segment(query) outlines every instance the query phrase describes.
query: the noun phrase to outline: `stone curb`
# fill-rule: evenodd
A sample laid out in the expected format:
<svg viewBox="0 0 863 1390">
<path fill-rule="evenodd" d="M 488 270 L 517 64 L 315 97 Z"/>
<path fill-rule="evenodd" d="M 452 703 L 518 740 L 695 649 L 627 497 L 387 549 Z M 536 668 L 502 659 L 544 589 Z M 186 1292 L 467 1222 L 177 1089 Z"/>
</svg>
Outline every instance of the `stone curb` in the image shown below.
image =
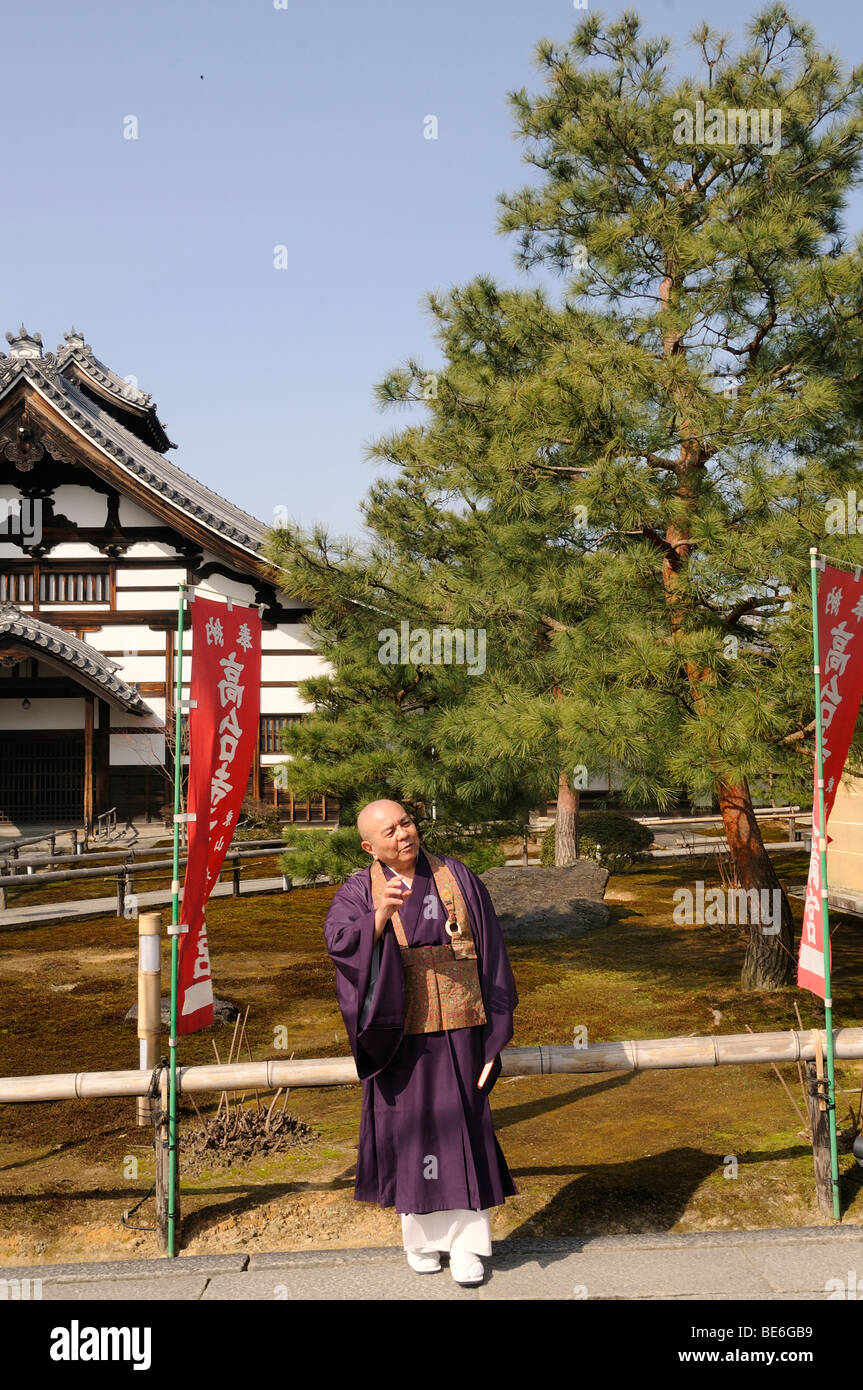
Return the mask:
<svg viewBox="0 0 863 1390">
<path fill-rule="evenodd" d="M 39 1278 L 44 1283 L 83 1282 L 124 1279 L 164 1278 L 167 1273 L 173 1276 L 210 1275 L 300 1266 L 341 1265 L 403 1261 L 404 1255 L 401 1245 L 352 1249 L 339 1248 L 295 1251 L 167 1257 L 143 1260 L 71 1263 L 0 1268 L 0 1278 Z M 493 1242 L 493 1258 L 504 1263 L 520 1262 L 524 1256 L 591 1253 L 603 1251 L 635 1250 L 704 1249 L 743 1245 L 776 1246 L 863 1241 L 863 1226 L 841 1226 L 630 1235 L 576 1238 L 514 1239 Z"/>
<path fill-rule="evenodd" d="M 248 1264 L 249 1256 L 241 1254 L 216 1254 L 198 1256 L 160 1257 L 150 1260 L 139 1260 L 57 1264 L 0 1268 L 0 1278 L 39 1278 L 43 1283 L 86 1282 L 109 1280 L 151 1278 L 164 1278 L 166 1274 L 179 1277 L 185 1276 L 243 1272 Z"/>
</svg>

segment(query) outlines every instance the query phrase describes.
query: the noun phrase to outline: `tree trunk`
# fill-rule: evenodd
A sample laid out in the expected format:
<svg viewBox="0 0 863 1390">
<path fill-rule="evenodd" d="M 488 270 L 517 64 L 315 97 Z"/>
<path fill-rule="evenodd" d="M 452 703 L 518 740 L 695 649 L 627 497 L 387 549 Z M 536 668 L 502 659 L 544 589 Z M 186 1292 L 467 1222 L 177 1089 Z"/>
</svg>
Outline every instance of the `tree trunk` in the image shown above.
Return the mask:
<svg viewBox="0 0 863 1390">
<path fill-rule="evenodd" d="M 779 990 L 794 979 L 793 922 L 789 904 L 764 845 L 745 779 L 737 785 L 724 782 L 719 757 L 711 759 L 719 802 L 732 859 L 742 888 L 778 892 L 781 909 L 781 928 L 777 934 L 765 934 L 764 927 L 774 925 L 763 922 L 752 924 L 741 979 L 742 989 Z M 680 639 L 685 634 L 688 605 L 681 592 L 680 575 L 690 556 L 692 523 L 705 466 L 712 454 L 687 426 L 687 401 L 680 389 L 671 391 L 680 415 L 681 450 L 674 466 L 679 512 L 666 527 L 662 576 L 673 639 Z M 686 675 L 696 714 L 703 719 L 709 716 L 708 701 L 716 682 L 711 670 L 686 660 Z M 679 267 L 670 255 L 666 275 L 660 286 L 660 297 L 664 312 L 678 308 L 680 293 Z M 669 328 L 663 335 L 663 357 L 668 360 L 683 351 L 683 335 L 679 328 Z M 768 898 L 771 908 L 776 899 Z"/>
<path fill-rule="evenodd" d="M 576 861 L 575 838 L 575 818 L 578 801 L 578 792 L 574 790 L 566 771 L 560 770 L 559 777 L 555 830 L 555 867 L 571 866 Z"/>
<path fill-rule="evenodd" d="M 728 842 L 740 885 L 744 889 L 766 890 L 770 895 L 771 922 L 750 923 L 750 931 L 741 978 L 741 987 L 746 990 L 778 990 L 793 982 L 796 973 L 793 952 L 794 930 L 790 905 L 767 852 L 755 817 L 748 786 L 744 780 L 740 785 L 729 785 L 718 781 L 717 788 L 721 813 Z M 776 916 L 772 909 L 775 904 L 780 905 L 781 919 L 780 931 L 775 932 Z"/>
</svg>

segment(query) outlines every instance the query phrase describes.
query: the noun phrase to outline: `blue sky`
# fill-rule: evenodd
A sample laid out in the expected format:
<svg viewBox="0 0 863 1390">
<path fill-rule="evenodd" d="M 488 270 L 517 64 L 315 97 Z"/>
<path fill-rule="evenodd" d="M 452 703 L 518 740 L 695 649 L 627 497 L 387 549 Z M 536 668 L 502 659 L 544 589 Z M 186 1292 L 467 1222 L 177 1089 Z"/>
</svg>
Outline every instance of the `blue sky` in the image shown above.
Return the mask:
<svg viewBox="0 0 863 1390">
<path fill-rule="evenodd" d="M 6 7 L 0 56 L 6 128 L 4 214 L 0 219 L 1 332 L 24 323 L 52 350 L 74 322 L 102 360 L 152 393 L 177 449 L 169 456 L 183 468 L 268 523 L 279 506 L 306 526 L 323 520 L 334 534 L 362 534 L 359 504 L 379 467 L 364 461 L 364 445 L 402 420 L 377 410 L 372 385 L 411 353 L 434 366 L 435 356 L 423 295 L 486 272 L 509 284 L 528 282 L 513 264 L 514 241 L 496 234 L 496 195 L 529 181 L 505 96 L 510 89 L 542 86 L 531 57 L 538 38 L 566 39 L 585 14 L 563 0 L 317 0 L 289 0 L 282 10 L 271 0 L 79 0 Z M 679 68 L 696 68 L 685 41 L 701 18 L 739 37 L 757 5 L 728 0 L 719 7 L 653 0 L 637 8 L 648 33 L 674 37 Z M 863 12 L 857 4 L 819 5 L 807 0 L 790 8 L 814 24 L 820 41 L 850 64 L 863 58 Z M 287 246 L 287 270 L 273 268 L 276 245 Z M 863 201 L 855 196 L 849 226 L 863 222 Z M 438 139 L 424 139 L 424 119 L 438 119 Z M 137 140 L 123 138 L 127 117 L 137 120 Z"/>
</svg>

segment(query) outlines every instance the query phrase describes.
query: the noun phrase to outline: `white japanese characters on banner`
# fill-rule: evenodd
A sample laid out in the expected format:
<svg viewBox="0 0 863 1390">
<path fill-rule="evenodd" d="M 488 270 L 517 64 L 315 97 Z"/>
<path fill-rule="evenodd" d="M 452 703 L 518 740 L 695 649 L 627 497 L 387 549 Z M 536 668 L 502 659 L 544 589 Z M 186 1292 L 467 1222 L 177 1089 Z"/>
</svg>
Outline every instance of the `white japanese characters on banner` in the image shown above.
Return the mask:
<svg viewBox="0 0 863 1390">
<path fill-rule="evenodd" d="M 189 843 L 181 912 L 189 931 L 180 936 L 178 1034 L 188 1034 L 213 1022 L 213 998 L 211 968 L 204 909 L 227 854 L 248 782 L 258 734 L 260 697 L 261 623 L 258 610 L 196 598 L 192 606 L 192 640 L 191 709 L 189 716 L 189 780 L 188 787 Z"/>
<path fill-rule="evenodd" d="M 819 661 L 821 676 L 821 712 L 823 753 L 825 822 L 829 817 L 838 789 L 854 730 L 863 691 L 863 575 L 857 580 L 852 573 L 825 566 L 818 589 Z M 825 999 L 823 910 L 819 842 L 821 835 L 816 761 L 813 778 L 813 810 L 812 843 L 799 956 L 797 983 Z"/>
</svg>

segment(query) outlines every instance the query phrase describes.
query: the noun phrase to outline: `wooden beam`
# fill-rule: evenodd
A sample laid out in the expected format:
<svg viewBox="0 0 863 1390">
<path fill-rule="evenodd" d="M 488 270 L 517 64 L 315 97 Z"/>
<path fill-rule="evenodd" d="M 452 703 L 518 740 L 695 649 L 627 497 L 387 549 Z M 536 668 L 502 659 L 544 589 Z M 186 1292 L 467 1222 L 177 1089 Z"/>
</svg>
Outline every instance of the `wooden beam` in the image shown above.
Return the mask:
<svg viewBox="0 0 863 1390">
<path fill-rule="evenodd" d="M 261 771 L 260 748 L 261 735 L 260 721 L 254 746 L 252 768 L 252 795 L 255 801 L 261 801 Z"/>
<path fill-rule="evenodd" d="M 173 695 L 174 691 L 175 634 L 173 629 L 168 629 L 165 633 L 165 663 L 164 686 L 165 712 L 165 723 L 166 733 L 170 741 L 173 741 L 175 712 Z"/>
</svg>

